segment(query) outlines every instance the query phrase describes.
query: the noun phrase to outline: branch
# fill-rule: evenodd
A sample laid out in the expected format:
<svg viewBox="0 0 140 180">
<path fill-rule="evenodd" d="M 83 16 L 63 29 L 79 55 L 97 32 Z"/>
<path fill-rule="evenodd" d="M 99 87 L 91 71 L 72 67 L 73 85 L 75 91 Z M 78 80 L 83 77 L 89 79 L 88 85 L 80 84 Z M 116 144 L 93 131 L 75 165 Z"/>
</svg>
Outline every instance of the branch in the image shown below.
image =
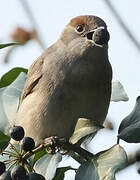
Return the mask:
<svg viewBox="0 0 140 180">
<path fill-rule="evenodd" d="M 44 51 L 46 48 L 43 41 L 39 35 L 38 30 L 38 26 L 32 12 L 31 11 L 29 6 L 26 0 L 20 0 L 20 2 L 24 9 L 32 25 L 34 34 L 35 34 L 36 39 L 38 42 L 40 46 Z"/>
<path fill-rule="evenodd" d="M 139 52 L 140 50 L 140 44 L 134 36 L 126 25 L 117 11 L 113 5 L 110 0 L 104 0 L 112 13 L 122 28 L 125 32 L 129 38 L 133 43 L 138 50 Z"/>
<path fill-rule="evenodd" d="M 78 146 L 74 144 L 72 144 L 64 140 L 65 139 L 54 139 L 54 141 L 56 140 L 56 146 L 57 146 L 63 149 L 68 151 L 68 154 L 72 155 L 72 156 L 75 160 L 77 157 L 78 162 L 82 162 L 86 160 L 88 160 L 94 156 L 93 154 L 87 151 L 79 146 Z M 27 159 L 33 155 L 34 154 L 43 150 L 43 149 L 47 149 L 51 147 L 52 147 L 52 137 L 46 139 L 44 144 L 42 144 L 35 148 L 30 152 L 28 152 L 23 155 L 23 159 Z M 79 155 L 74 154 L 76 152 Z M 73 152 L 74 152 L 74 153 L 70 153 Z"/>
<path fill-rule="evenodd" d="M 67 149 L 66 150 L 75 152 L 80 156 L 84 158 L 85 160 L 89 160 L 89 159 L 93 158 L 94 155 L 88 151 L 82 148 L 81 147 L 74 144 L 68 143 L 70 142 L 65 142 L 63 146 L 61 146 L 65 148 L 63 149 Z"/>
</svg>

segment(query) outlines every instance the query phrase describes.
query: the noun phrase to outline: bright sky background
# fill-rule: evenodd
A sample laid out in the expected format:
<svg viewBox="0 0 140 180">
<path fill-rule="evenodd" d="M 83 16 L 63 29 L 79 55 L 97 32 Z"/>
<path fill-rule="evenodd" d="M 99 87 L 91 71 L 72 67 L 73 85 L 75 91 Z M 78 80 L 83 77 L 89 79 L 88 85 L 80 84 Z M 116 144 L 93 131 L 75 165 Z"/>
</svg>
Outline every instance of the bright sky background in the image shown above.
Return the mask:
<svg viewBox="0 0 140 180">
<path fill-rule="evenodd" d="M 136 49 L 132 43 L 128 38 L 115 19 L 103 0 L 92 0 L 94 1 L 86 0 L 73 0 L 69 1 L 63 0 L 56 1 L 56 0 L 47 1 L 43 0 L 27 0 L 35 17 L 37 23 L 39 27 L 39 32 L 47 47 L 56 41 L 64 27 L 68 23 L 70 19 L 78 15 L 91 14 L 96 15 L 104 19 L 108 26 L 108 28 L 111 37 L 109 45 L 109 58 L 113 68 L 113 74 L 114 79 L 118 79 L 123 85 L 129 97 L 129 102 L 111 103 L 109 111 L 108 116 L 113 122 L 116 130 L 112 132 L 103 130 L 94 138 L 92 142 L 90 147 L 94 152 L 98 152 L 102 150 L 108 149 L 116 143 L 117 127 L 118 129 L 119 124 L 124 117 L 129 114 L 134 106 L 136 97 L 140 94 L 140 52 Z M 2 0 L 0 7 L 0 43 L 11 42 L 9 37 L 16 27 L 19 26 L 23 27 L 30 31 L 31 27 L 31 24 L 19 1 L 20 0 Z M 35 59 L 40 55 L 42 51 L 39 46 L 36 42 L 29 42 L 26 46 L 17 48 L 17 51 L 14 51 L 11 56 L 10 61 L 7 65 L 3 63 L 3 59 L 6 49 L 0 51 L 0 75 L 2 75 L 13 67 L 18 66 L 24 67 L 28 68 Z M 140 35 L 139 37 L 140 29 L 140 12 L 139 14 L 140 1 L 136 0 L 131 1 L 125 0 L 121 0 L 113 1 L 112 1 L 131 31 L 140 43 Z M 124 171 L 117 175 L 117 180 L 132 179 L 132 177 L 136 180 L 140 179 L 140 175 L 136 174 L 136 166 L 128 168 L 127 173 Z M 132 152 L 140 146 L 140 145 L 128 144 L 121 141 L 121 145 L 124 147 L 127 152 Z M 66 180 L 73 180 L 67 176 Z"/>
</svg>

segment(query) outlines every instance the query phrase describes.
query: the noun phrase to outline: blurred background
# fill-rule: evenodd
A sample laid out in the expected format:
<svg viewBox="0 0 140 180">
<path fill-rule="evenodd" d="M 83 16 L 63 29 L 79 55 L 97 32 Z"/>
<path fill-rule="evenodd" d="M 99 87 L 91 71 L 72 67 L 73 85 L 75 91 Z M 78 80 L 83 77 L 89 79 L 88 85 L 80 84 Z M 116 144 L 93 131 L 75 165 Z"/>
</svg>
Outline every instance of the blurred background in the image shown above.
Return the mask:
<svg viewBox="0 0 140 180">
<path fill-rule="evenodd" d="M 140 23 L 139 19 L 140 13 L 139 9 L 140 5 L 140 1 L 136 0 L 131 1 L 125 0 L 119 0 L 115 1 L 111 0 L 92 0 L 94 1 L 74 0 L 69 1 L 61 0 L 57 1 L 53 0 L 49 1 L 41 0 L 40 1 L 36 0 L 2 0 L 0 6 L 0 43 L 7 43 L 17 41 L 21 42 L 23 46 L 5 48 L 0 50 L 0 76 L 1 76 L 13 67 L 21 67 L 28 68 L 32 63 L 43 51 L 45 49 L 57 40 L 61 32 L 70 19 L 76 16 L 89 14 L 90 15 L 96 15 L 104 19 L 108 26 L 108 29 L 110 33 L 109 52 L 109 58 L 113 68 L 113 79 L 118 80 L 122 83 L 129 98 L 129 102 L 111 102 L 107 119 L 112 123 L 114 130 L 105 129 L 100 131 L 88 146 L 89 150 L 95 153 L 107 149 L 116 144 L 117 138 L 117 130 L 122 119 L 130 113 L 134 106 L 136 98 L 140 93 L 140 51 Z M 136 180 L 140 179 L 140 175 L 136 172 L 139 165 L 135 163 L 135 164 L 120 172 L 116 176 L 117 180 L 131 179 L 132 177 Z M 121 141 L 120 144 L 125 149 L 128 154 L 134 153 L 139 148 L 140 144 L 129 144 Z M 70 165 L 77 168 L 79 164 L 67 157 L 61 166 Z M 74 179 L 73 174 L 70 170 L 66 176 L 65 180 L 70 180 Z"/>
</svg>

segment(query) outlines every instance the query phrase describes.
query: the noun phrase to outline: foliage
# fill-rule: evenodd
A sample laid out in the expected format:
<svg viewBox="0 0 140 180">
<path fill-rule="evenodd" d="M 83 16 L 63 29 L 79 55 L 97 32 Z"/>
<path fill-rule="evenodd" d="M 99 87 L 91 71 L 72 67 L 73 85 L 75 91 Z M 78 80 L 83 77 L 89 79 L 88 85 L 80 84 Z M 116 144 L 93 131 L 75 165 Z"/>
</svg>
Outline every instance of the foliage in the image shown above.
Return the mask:
<svg viewBox="0 0 140 180">
<path fill-rule="evenodd" d="M 8 145 L 10 140 L 10 137 L 1 132 L 0 133 L 0 149 L 1 151 L 5 149 Z"/>
<path fill-rule="evenodd" d="M 27 70 L 23 68 L 17 67 L 4 74 L 0 80 L 0 115 L 1 113 L 0 121 L 1 124 L 0 129 L 0 147 L 1 151 L 0 160 L 6 163 L 6 167 L 11 169 L 17 164 L 22 165 L 26 168 L 28 172 L 32 172 L 34 170 L 38 173 L 43 175 L 46 180 L 63 180 L 67 171 L 71 170 L 75 172 L 75 180 L 84 180 L 88 179 L 101 180 L 115 180 L 115 173 L 119 170 L 123 168 L 127 165 L 127 156 L 124 149 L 119 145 L 114 145 L 109 149 L 98 153 L 90 158 L 85 159 L 82 155 L 77 153 L 75 146 L 71 145 L 75 154 L 75 159 L 80 157 L 81 163 L 78 169 L 75 169 L 69 166 L 65 167 L 58 167 L 60 162 L 61 162 L 64 151 L 63 143 L 62 145 L 55 154 L 49 154 L 47 150 L 51 148 L 51 143 L 41 144 L 40 146 L 34 147 L 31 151 L 25 152 L 22 148 L 19 143 L 15 145 L 10 142 L 10 137 L 4 133 L 9 133 L 9 129 L 12 125 L 12 120 L 15 116 L 18 105 L 19 98 L 25 83 Z M 121 123 L 118 132 L 118 139 L 120 138 L 126 141 L 131 143 L 140 142 L 139 128 L 140 112 L 140 98 L 138 97 L 136 101 L 136 104 L 133 110 Z M 75 130 L 70 140 L 71 143 L 75 143 L 79 141 L 84 137 L 92 133 L 94 133 L 103 127 L 91 123 L 90 120 L 80 118 L 77 122 Z M 111 100 L 116 102 L 121 101 L 127 101 L 128 97 L 125 92 L 123 87 L 119 81 L 117 81 L 112 84 L 112 93 Z M 0 45 L 0 49 L 11 45 L 17 45 L 14 43 L 9 43 L 11 44 Z M 67 146 L 64 147 L 67 149 Z"/>
<path fill-rule="evenodd" d="M 15 45 L 21 45 L 18 43 L 8 43 L 6 44 L 0 44 L 0 49 L 4 48 Z"/>
<path fill-rule="evenodd" d="M 127 162 L 127 156 L 123 148 L 118 145 L 114 145 L 114 146 L 107 150 L 94 155 L 94 157 L 88 161 L 82 164 L 77 171 L 75 180 L 94 180 L 92 179 L 97 180 L 103 179 L 108 180 L 115 180 L 115 172 L 125 166 Z"/>
<path fill-rule="evenodd" d="M 140 96 L 138 97 L 137 97 L 135 106 L 132 112 L 125 118 L 124 119 L 121 123 L 119 127 L 118 134 L 118 138 L 130 143 L 140 143 Z"/>
<path fill-rule="evenodd" d="M 27 73 L 27 69 L 19 67 L 15 67 L 17 68 L 14 68 L 9 71 L 1 77 L 0 82 L 0 88 L 1 88 L 5 87 L 9 85 L 15 80 L 16 80 L 16 79 L 21 72 L 23 72 Z"/>
</svg>

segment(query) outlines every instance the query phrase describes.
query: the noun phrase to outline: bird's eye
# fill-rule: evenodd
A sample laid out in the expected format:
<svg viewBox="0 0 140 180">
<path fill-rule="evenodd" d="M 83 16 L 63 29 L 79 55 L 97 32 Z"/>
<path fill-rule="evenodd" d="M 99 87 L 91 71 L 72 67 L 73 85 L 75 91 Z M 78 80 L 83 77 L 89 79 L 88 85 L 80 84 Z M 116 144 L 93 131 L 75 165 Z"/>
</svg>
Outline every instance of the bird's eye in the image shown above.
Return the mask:
<svg viewBox="0 0 140 180">
<path fill-rule="evenodd" d="M 77 32 L 83 32 L 84 28 L 83 25 L 78 25 L 76 28 Z"/>
</svg>

